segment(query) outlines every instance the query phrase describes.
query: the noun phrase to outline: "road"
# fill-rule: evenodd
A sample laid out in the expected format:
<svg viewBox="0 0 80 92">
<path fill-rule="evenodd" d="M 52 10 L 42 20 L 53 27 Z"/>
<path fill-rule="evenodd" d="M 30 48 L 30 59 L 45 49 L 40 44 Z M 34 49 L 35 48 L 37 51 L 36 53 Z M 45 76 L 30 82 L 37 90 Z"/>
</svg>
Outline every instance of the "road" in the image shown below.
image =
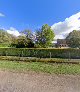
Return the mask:
<svg viewBox="0 0 80 92">
<path fill-rule="evenodd" d="M 16 72 L 4 71 L 0 70 L 0 92 L 80 92 L 80 76 L 78 75 L 57 75 L 53 74 L 53 75 L 41 73 L 30 72 L 22 73 Z"/>
</svg>

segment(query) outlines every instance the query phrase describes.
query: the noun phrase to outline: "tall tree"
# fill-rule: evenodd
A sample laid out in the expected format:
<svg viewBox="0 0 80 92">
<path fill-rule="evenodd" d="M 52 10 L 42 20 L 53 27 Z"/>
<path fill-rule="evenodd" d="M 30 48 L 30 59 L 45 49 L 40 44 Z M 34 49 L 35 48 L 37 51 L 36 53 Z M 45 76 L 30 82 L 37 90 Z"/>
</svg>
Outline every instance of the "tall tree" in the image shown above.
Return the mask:
<svg viewBox="0 0 80 92">
<path fill-rule="evenodd" d="M 23 48 L 27 47 L 28 43 L 28 41 L 25 36 L 18 36 L 18 38 L 16 40 L 16 44 L 15 44 L 17 48 Z"/>
<path fill-rule="evenodd" d="M 21 34 L 25 36 L 27 37 L 25 38 L 32 39 L 33 35 L 32 31 L 30 29 L 26 29 L 22 31 Z"/>
<path fill-rule="evenodd" d="M 18 48 L 30 48 L 34 47 L 34 44 L 32 38 L 32 32 L 29 30 L 25 30 L 23 31 L 22 31 L 20 36 L 16 37 L 18 38 L 14 40 L 14 43 L 12 43 L 12 46 L 14 46 Z"/>
<path fill-rule="evenodd" d="M 45 48 L 50 46 L 51 45 L 54 38 L 54 33 L 50 26 L 48 24 L 44 24 L 46 25 L 43 25 L 41 29 L 37 30 L 36 35 L 36 45 L 39 47 L 44 47 Z"/>
<path fill-rule="evenodd" d="M 10 45 L 12 42 L 12 35 L 6 32 L 5 30 L 1 29 L 0 30 L 0 45 L 5 46 L 10 46 Z"/>
<path fill-rule="evenodd" d="M 80 31 L 74 30 L 70 33 L 69 34 L 66 38 L 68 45 L 73 48 L 78 48 L 76 47 L 80 48 Z"/>
</svg>

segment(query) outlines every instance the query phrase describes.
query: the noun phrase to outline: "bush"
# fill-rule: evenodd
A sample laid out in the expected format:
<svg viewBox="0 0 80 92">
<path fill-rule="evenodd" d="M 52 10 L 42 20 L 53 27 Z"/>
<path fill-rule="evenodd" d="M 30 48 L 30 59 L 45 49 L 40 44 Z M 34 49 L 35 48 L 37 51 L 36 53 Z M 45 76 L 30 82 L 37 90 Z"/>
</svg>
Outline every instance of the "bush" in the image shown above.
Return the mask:
<svg viewBox="0 0 80 92">
<path fill-rule="evenodd" d="M 36 48 L 29 49 L 27 48 L 0 48 L 0 56 L 14 56 L 27 57 L 31 57 L 44 58 L 67 58 L 80 59 L 80 49 L 48 49 L 38 48 L 40 49 Z"/>
</svg>

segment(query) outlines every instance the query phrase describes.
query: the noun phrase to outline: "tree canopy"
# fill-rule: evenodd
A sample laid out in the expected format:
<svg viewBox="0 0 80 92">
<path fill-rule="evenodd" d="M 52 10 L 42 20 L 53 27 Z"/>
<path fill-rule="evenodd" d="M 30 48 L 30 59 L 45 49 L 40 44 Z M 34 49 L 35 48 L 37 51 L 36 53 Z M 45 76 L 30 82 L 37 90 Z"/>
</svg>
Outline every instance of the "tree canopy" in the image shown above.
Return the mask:
<svg viewBox="0 0 80 92">
<path fill-rule="evenodd" d="M 52 42 L 54 39 L 54 33 L 50 26 L 47 24 L 44 25 L 39 29 L 35 32 L 34 30 L 34 34 L 32 31 L 28 29 L 24 30 L 20 33 L 21 35 L 17 37 L 12 35 L 8 33 L 4 30 L 0 30 L 0 43 L 3 44 L 8 44 L 8 46 L 20 48 L 27 48 L 40 47 L 44 48 L 49 47 L 51 46 Z"/>
<path fill-rule="evenodd" d="M 68 45 L 73 48 L 80 48 L 80 31 L 73 30 L 70 34 L 69 32 L 69 34 L 66 38 Z"/>
<path fill-rule="evenodd" d="M 10 34 L 5 31 L 6 30 L 0 29 L 0 45 L 3 45 L 1 44 L 8 46 L 12 43 L 13 35 Z"/>
<path fill-rule="evenodd" d="M 46 24 L 42 26 L 42 28 L 36 31 L 36 43 L 38 47 L 49 47 L 52 43 L 52 42 L 54 39 L 54 33 L 50 26 L 47 24 Z"/>
</svg>

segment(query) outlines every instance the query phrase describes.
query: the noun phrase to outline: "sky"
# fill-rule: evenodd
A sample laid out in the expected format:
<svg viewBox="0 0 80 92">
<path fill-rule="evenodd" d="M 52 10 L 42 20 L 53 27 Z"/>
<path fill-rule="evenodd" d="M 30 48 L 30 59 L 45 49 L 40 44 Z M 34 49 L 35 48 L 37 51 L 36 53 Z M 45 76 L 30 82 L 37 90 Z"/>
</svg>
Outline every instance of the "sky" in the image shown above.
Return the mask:
<svg viewBox="0 0 80 92">
<path fill-rule="evenodd" d="M 18 36 L 20 31 L 24 30 L 25 29 L 31 29 L 33 31 L 39 28 L 44 24 L 49 24 L 54 31 L 56 35 L 55 39 L 61 38 L 65 38 L 68 33 L 75 29 L 79 29 L 80 19 L 79 21 L 80 17 L 80 0 L 0 0 L 0 28 L 3 28 L 7 30 L 7 32 L 14 34 L 16 34 Z"/>
</svg>

